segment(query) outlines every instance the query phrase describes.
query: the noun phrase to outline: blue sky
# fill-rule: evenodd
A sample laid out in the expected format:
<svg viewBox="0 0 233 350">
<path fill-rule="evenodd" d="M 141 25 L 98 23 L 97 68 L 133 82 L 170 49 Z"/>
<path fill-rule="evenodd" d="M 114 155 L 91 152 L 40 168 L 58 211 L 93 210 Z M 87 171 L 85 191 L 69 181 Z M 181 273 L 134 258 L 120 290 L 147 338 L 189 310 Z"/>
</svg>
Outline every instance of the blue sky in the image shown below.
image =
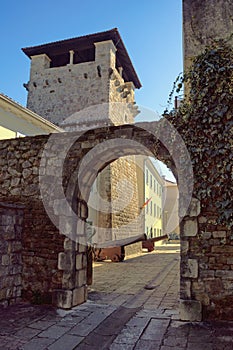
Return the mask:
<svg viewBox="0 0 233 350">
<path fill-rule="evenodd" d="M 173 83 L 182 69 L 182 0 L 146 0 L 142 1 L 128 0 L 109 1 L 71 0 L 66 1 L 56 0 L 42 0 L 38 1 L 26 0 L 2 0 L 0 14 L 1 46 L 0 65 L 1 69 L 0 80 L 0 91 L 26 107 L 27 94 L 23 84 L 29 80 L 30 60 L 21 50 L 21 48 L 84 35 L 111 29 L 117 27 L 127 49 L 143 87 L 136 92 L 136 101 L 139 106 L 143 106 L 144 111 L 151 111 L 145 115 L 146 120 L 155 120 L 157 111 L 160 115 L 167 106 L 168 96 L 172 89 Z M 141 116 L 135 120 L 141 120 Z"/>
<path fill-rule="evenodd" d="M 124 42 L 143 87 L 136 92 L 136 100 L 138 105 L 160 113 L 165 109 L 169 94 L 172 89 L 173 82 L 182 70 L 182 0 L 147 0 L 143 1 L 127 0 L 109 1 L 51 0 L 30 1 L 26 0 L 17 1 L 7 0 L 2 0 L 0 13 L 1 45 L 0 65 L 1 69 L 0 84 L 0 91 L 25 106 L 27 94 L 23 86 L 29 79 L 30 60 L 22 53 L 21 48 L 64 39 L 111 29 L 117 27 Z"/>
</svg>

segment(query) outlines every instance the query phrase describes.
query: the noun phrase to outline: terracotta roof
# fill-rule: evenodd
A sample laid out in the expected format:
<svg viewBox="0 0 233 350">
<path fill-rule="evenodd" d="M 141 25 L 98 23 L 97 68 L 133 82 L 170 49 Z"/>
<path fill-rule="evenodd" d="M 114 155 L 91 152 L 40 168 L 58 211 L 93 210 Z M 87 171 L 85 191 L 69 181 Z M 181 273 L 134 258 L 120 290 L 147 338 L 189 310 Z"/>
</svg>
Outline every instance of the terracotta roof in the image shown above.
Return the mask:
<svg viewBox="0 0 233 350">
<path fill-rule="evenodd" d="M 137 89 L 142 86 L 140 81 L 136 73 L 132 63 L 125 47 L 121 37 L 117 28 L 115 28 L 110 30 L 93 34 L 78 37 L 35 46 L 31 47 L 22 48 L 22 51 L 30 58 L 35 55 L 42 54 L 46 54 L 50 57 L 51 56 L 60 55 L 76 49 L 86 49 L 94 47 L 94 43 L 108 40 L 112 40 L 117 49 L 117 66 L 123 67 L 123 76 L 126 81 L 132 81 Z"/>
</svg>

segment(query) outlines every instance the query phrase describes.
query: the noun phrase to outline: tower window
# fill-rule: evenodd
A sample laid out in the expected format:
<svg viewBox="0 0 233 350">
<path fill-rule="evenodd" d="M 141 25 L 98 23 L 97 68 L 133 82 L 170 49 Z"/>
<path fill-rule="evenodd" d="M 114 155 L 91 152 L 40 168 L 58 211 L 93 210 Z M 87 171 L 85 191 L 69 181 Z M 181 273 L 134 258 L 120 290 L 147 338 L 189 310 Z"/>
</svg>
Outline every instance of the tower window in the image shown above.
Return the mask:
<svg viewBox="0 0 233 350">
<path fill-rule="evenodd" d="M 50 67 L 52 68 L 56 67 L 65 66 L 68 64 L 69 64 L 69 56 L 70 58 L 69 52 L 65 53 L 58 55 L 49 57 L 51 58 Z"/>
<path fill-rule="evenodd" d="M 84 49 L 76 49 L 78 50 L 73 49 L 74 53 L 73 62 L 73 64 L 95 61 L 95 50 L 94 45 L 92 48 Z M 51 60 L 50 65 L 51 68 L 55 67 L 59 67 L 68 65 L 70 62 L 70 54 L 69 49 L 67 52 L 55 55 L 54 56 L 50 55 L 49 56 Z"/>
</svg>

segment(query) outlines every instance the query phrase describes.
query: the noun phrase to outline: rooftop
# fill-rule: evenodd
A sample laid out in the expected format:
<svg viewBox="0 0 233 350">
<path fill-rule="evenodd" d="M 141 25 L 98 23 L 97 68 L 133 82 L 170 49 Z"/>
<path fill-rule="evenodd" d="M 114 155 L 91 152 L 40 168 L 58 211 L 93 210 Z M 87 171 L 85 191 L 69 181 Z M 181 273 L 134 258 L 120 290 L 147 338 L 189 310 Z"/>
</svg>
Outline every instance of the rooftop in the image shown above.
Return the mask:
<svg viewBox="0 0 233 350">
<path fill-rule="evenodd" d="M 29 109 L 24 107 L 4 94 L 0 93 L 0 125 L 13 131 L 17 131 L 23 134 L 30 135 L 35 135 L 47 133 L 58 132 L 63 132 L 63 130 L 52 123 L 43 118 Z"/>
<path fill-rule="evenodd" d="M 123 67 L 123 77 L 126 82 L 130 81 L 134 83 L 135 88 L 139 89 L 142 85 L 136 73 L 130 58 L 117 28 L 115 28 L 110 30 L 69 39 L 54 42 L 31 47 L 22 48 L 22 51 L 30 58 L 35 55 L 45 54 L 51 59 L 59 55 L 63 55 L 67 54 L 71 50 L 76 51 L 74 50 L 82 51 L 83 56 L 82 59 L 88 61 L 90 53 L 90 49 L 94 49 L 94 43 L 110 40 L 112 40 L 114 44 L 117 49 L 116 57 L 116 61 L 117 67 Z"/>
</svg>

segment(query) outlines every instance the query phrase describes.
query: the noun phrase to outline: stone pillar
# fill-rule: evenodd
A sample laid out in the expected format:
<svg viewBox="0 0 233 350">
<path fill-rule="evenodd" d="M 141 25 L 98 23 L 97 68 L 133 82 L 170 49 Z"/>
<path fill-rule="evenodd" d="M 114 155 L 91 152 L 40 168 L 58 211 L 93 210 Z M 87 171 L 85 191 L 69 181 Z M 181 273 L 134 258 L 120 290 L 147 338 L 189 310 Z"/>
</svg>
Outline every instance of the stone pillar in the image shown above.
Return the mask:
<svg viewBox="0 0 233 350">
<path fill-rule="evenodd" d="M 108 40 L 106 41 L 95 43 L 95 60 L 97 64 L 105 66 L 105 67 L 114 69 L 116 64 L 116 48 L 112 40 Z"/>
<path fill-rule="evenodd" d="M 232 293 L 228 283 L 232 278 L 226 255 L 229 251 L 229 247 L 225 245 L 230 234 L 225 227 L 222 228 L 216 221 L 216 212 L 215 203 L 210 203 L 210 208 L 200 208 L 200 204 L 197 200 L 193 199 L 188 213 L 181 224 L 181 291 L 180 316 L 182 320 L 199 321 L 209 313 L 216 319 L 227 317 L 231 317 L 232 311 L 226 307 L 231 302 L 230 298 Z M 226 40 L 229 44 L 233 45 L 233 2 L 230 0 L 183 0 L 183 40 L 184 62 L 184 70 L 188 71 L 193 59 L 204 51 L 206 47 L 210 45 L 217 40 L 222 39 Z M 186 85 L 185 89 L 187 92 L 188 88 Z M 224 252 L 224 256 L 220 255 Z"/>
<path fill-rule="evenodd" d="M 85 221 L 79 221 L 77 222 L 75 218 L 71 217 L 67 220 L 66 216 L 67 230 L 70 225 L 69 236 L 73 238 L 71 239 L 67 237 L 64 241 L 64 251 L 59 253 L 58 258 L 58 269 L 63 271 L 62 285 L 62 289 L 56 290 L 53 291 L 53 304 L 58 307 L 64 309 L 69 309 L 77 305 L 84 303 L 87 299 L 87 253 L 86 230 Z M 81 217 L 85 216 L 85 220 L 87 216 L 87 207 L 85 203 L 80 203 L 78 210 Z M 73 234 L 75 231 L 76 235 Z"/>
<path fill-rule="evenodd" d="M 189 239 L 192 239 L 197 236 L 198 230 L 198 225 L 197 218 L 200 213 L 200 203 L 197 199 L 193 198 L 190 204 L 189 210 L 187 214 L 180 225 L 181 241 L 181 272 L 180 295 L 180 316 L 181 320 L 198 321 L 202 321 L 202 306 L 201 302 L 193 299 L 192 292 L 192 283 L 198 279 L 199 275 L 199 267 L 198 260 L 192 256 L 189 256 Z"/>
<path fill-rule="evenodd" d="M 69 51 L 70 55 L 70 59 L 69 64 L 72 65 L 73 65 L 74 57 L 74 51 L 72 50 Z"/>
<path fill-rule="evenodd" d="M 31 62 L 30 79 L 36 78 L 35 77 L 35 73 L 37 73 L 37 74 L 45 69 L 50 68 L 50 64 L 51 60 L 46 54 L 42 54 L 40 55 L 36 55 L 31 57 Z"/>
</svg>

